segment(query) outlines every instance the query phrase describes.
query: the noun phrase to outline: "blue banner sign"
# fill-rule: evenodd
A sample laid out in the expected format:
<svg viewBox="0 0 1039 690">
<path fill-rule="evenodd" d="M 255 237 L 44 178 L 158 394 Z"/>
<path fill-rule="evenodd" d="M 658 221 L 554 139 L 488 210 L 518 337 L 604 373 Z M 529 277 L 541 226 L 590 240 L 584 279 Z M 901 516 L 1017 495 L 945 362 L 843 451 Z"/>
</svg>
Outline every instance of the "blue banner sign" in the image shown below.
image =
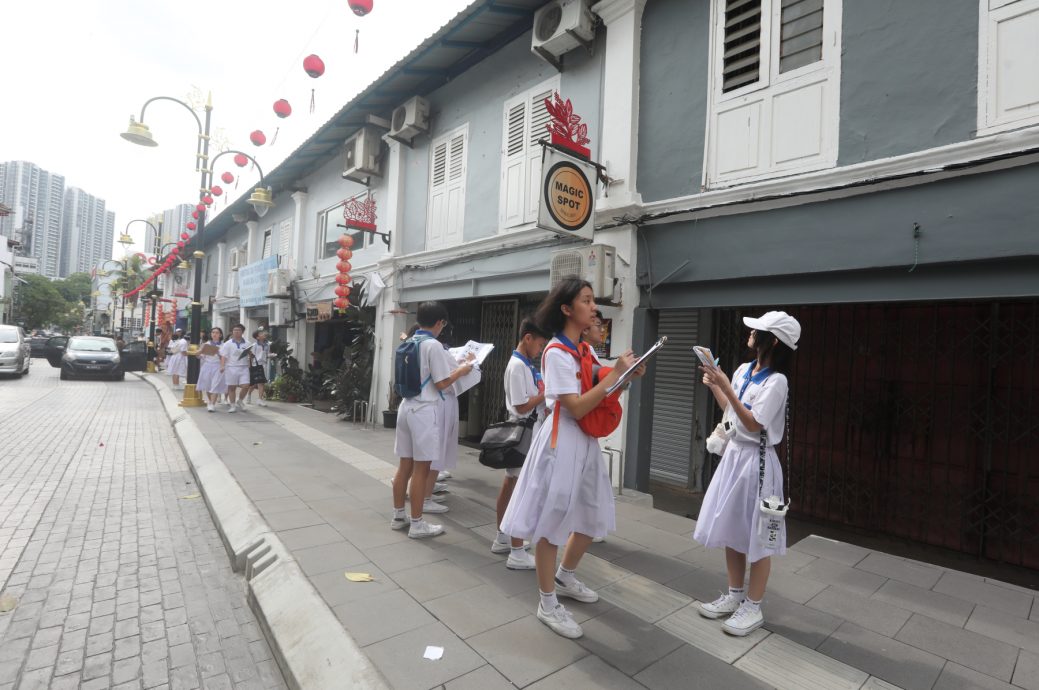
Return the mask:
<svg viewBox="0 0 1039 690">
<path fill-rule="evenodd" d="M 267 290 L 268 284 L 268 271 L 278 268 L 278 256 L 270 256 L 238 269 L 240 306 L 245 307 L 253 307 L 268 304 Z"/>
</svg>

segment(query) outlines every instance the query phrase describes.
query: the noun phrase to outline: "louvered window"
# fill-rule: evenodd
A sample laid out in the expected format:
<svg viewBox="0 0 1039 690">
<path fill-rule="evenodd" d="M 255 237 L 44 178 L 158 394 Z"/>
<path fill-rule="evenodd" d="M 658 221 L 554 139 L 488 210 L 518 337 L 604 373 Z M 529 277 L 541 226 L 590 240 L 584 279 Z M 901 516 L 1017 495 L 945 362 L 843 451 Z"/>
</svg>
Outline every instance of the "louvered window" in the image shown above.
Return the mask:
<svg viewBox="0 0 1039 690">
<path fill-rule="evenodd" d="M 468 127 L 465 125 L 435 140 L 432 147 L 429 211 L 427 221 L 427 250 L 459 244 L 463 241 L 463 235 Z"/>
<path fill-rule="evenodd" d="M 823 34 L 824 0 L 782 0 L 779 58 L 779 73 L 785 73 L 822 60 Z"/>
<path fill-rule="evenodd" d="M 547 125 L 550 119 L 545 102 L 558 88 L 559 78 L 553 79 L 516 96 L 505 103 L 503 114 L 503 163 L 500 204 L 500 227 L 505 229 L 531 223 L 536 220 L 539 201 L 537 192 L 540 180 L 542 148 L 538 142 L 542 139 L 548 139 Z"/>
<path fill-rule="evenodd" d="M 507 113 L 506 118 L 506 126 L 507 148 L 506 155 L 510 156 L 522 154 L 525 148 L 526 118 L 526 108 L 524 102 L 516 103 Z"/>
<path fill-rule="evenodd" d="M 760 81 L 761 60 L 760 55 L 762 30 L 762 0 L 725 0 L 724 27 L 723 78 L 723 93 Z"/>
</svg>

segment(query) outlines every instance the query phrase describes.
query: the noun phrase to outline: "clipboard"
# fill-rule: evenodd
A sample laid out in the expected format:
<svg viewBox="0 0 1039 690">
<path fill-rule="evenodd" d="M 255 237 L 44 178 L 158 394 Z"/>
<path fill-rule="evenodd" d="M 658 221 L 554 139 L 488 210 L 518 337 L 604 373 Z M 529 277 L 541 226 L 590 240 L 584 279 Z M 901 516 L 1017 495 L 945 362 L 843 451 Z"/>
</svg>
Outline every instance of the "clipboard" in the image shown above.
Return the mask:
<svg viewBox="0 0 1039 690">
<path fill-rule="evenodd" d="M 220 347 L 211 343 L 207 343 L 201 347 L 198 353 L 200 355 L 216 355 L 219 353 Z"/>
<path fill-rule="evenodd" d="M 715 368 L 718 366 L 717 361 L 710 349 L 705 346 L 695 346 L 692 348 L 694 353 L 704 367 L 709 368 Z"/>
<path fill-rule="evenodd" d="M 629 369 L 619 376 L 618 381 L 607 389 L 607 395 L 610 395 L 629 381 L 637 368 L 655 354 L 667 341 L 667 336 L 662 336 L 649 350 L 637 359 Z"/>
</svg>

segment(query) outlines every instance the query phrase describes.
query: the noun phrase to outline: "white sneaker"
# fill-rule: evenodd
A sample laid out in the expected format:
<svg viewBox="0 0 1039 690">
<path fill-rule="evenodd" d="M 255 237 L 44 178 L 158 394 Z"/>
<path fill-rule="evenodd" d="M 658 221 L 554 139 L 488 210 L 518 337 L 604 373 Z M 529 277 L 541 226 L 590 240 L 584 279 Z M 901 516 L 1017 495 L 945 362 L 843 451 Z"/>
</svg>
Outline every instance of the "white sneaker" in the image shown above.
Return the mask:
<svg viewBox="0 0 1039 690">
<path fill-rule="evenodd" d="M 425 499 L 423 506 L 423 513 L 438 514 L 449 512 L 449 507 L 445 505 L 435 502 L 429 499 Z"/>
<path fill-rule="evenodd" d="M 441 495 L 434 495 L 430 497 L 430 501 L 431 500 L 438 503 L 443 503 L 446 499 L 446 497 Z"/>
<path fill-rule="evenodd" d="M 452 473 L 448 470 L 439 471 L 437 478 L 437 481 L 444 481 L 452 477 Z"/>
<path fill-rule="evenodd" d="M 239 401 L 237 404 L 237 409 L 240 411 L 247 411 L 245 406 L 243 402 Z"/>
<path fill-rule="evenodd" d="M 592 539 L 593 543 L 602 543 L 606 541 L 605 537 L 595 537 Z"/>
<path fill-rule="evenodd" d="M 207 411 L 211 413 L 215 412 L 215 408 L 213 404 L 211 403 L 207 403 Z"/>
<path fill-rule="evenodd" d="M 237 411 L 237 407 L 235 405 L 231 404 L 228 408 L 228 413 L 234 413 Z"/>
<path fill-rule="evenodd" d="M 556 592 L 557 596 L 564 596 L 586 603 L 596 603 L 599 599 L 599 595 L 595 592 L 576 579 L 569 585 L 565 585 L 557 578 L 555 578 Z"/>
<path fill-rule="evenodd" d="M 564 637 L 571 639 L 579 638 L 583 636 L 583 630 L 573 619 L 568 610 L 561 604 L 557 605 L 553 611 L 549 612 L 544 610 L 543 606 L 539 603 L 537 615 L 538 619 L 548 626 L 551 630 Z"/>
<path fill-rule="evenodd" d="M 391 520 L 390 526 L 392 530 L 400 530 L 405 528 L 409 526 L 410 520 L 406 517 L 393 517 Z"/>
<path fill-rule="evenodd" d="M 744 637 L 763 625 L 764 619 L 759 607 L 756 611 L 752 609 L 749 603 L 743 602 L 733 615 L 723 623 L 722 627 L 723 631 L 731 635 Z"/>
<path fill-rule="evenodd" d="M 423 520 L 415 523 L 411 523 L 408 536 L 413 539 L 418 539 L 434 537 L 443 534 L 444 530 L 442 526 L 438 524 L 433 524 Z"/>
<path fill-rule="evenodd" d="M 716 619 L 730 616 L 737 611 L 743 599 L 743 595 L 734 595 L 727 592 L 714 601 L 709 603 L 699 603 L 698 610 L 701 616 L 711 619 Z"/>
<path fill-rule="evenodd" d="M 524 550 L 515 551 L 510 549 L 510 554 L 506 562 L 506 567 L 511 570 L 534 570 L 536 566 L 534 558 L 531 554 Z"/>
<path fill-rule="evenodd" d="M 257 403 L 257 405 L 262 406 L 260 407 L 265 407 L 267 406 L 267 402 L 263 399 L 259 399 Z"/>
<path fill-rule="evenodd" d="M 499 554 L 509 553 L 511 550 L 511 541 L 506 535 L 506 541 L 502 542 L 495 538 L 492 542 L 490 549 L 492 553 Z"/>
<path fill-rule="evenodd" d="M 437 481 L 435 484 L 433 492 L 435 493 L 441 493 L 448 492 L 449 489 L 446 483 Z"/>
</svg>

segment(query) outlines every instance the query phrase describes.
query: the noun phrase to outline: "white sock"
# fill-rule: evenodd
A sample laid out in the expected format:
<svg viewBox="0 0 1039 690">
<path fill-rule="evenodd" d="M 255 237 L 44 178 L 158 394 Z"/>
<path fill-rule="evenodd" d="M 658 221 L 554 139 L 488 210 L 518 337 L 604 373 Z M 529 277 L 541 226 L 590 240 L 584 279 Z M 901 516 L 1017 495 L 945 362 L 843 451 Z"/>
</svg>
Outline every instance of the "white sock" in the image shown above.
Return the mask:
<svg viewBox="0 0 1039 690">
<path fill-rule="evenodd" d="M 518 557 L 523 557 L 526 553 L 525 548 L 522 546 L 518 547 L 511 547 L 511 555 Z"/>
<path fill-rule="evenodd" d="M 561 565 L 560 565 L 554 578 L 560 583 L 566 586 L 573 584 L 576 580 L 575 571 L 566 569 Z"/>
<path fill-rule="evenodd" d="M 405 519 L 405 508 L 394 508 L 394 519 Z"/>
<path fill-rule="evenodd" d="M 747 608 L 756 613 L 761 611 L 760 610 L 761 601 L 753 601 L 749 597 L 744 600 L 744 604 L 748 607 Z"/>
<path fill-rule="evenodd" d="M 549 592 L 551 593 L 540 592 L 541 607 L 547 612 L 553 611 L 559 604 L 555 591 Z"/>
<path fill-rule="evenodd" d="M 410 520 L 411 525 L 415 526 L 413 525 L 419 524 L 423 522 L 423 516 L 418 516 L 420 517 L 411 517 Z"/>
<path fill-rule="evenodd" d="M 741 601 L 744 599 L 745 587 L 735 588 L 729 586 L 729 595 L 736 597 Z"/>
<path fill-rule="evenodd" d="M 510 542 L 510 536 L 505 534 L 499 529 L 496 536 L 496 542 L 503 544 Z"/>
</svg>

